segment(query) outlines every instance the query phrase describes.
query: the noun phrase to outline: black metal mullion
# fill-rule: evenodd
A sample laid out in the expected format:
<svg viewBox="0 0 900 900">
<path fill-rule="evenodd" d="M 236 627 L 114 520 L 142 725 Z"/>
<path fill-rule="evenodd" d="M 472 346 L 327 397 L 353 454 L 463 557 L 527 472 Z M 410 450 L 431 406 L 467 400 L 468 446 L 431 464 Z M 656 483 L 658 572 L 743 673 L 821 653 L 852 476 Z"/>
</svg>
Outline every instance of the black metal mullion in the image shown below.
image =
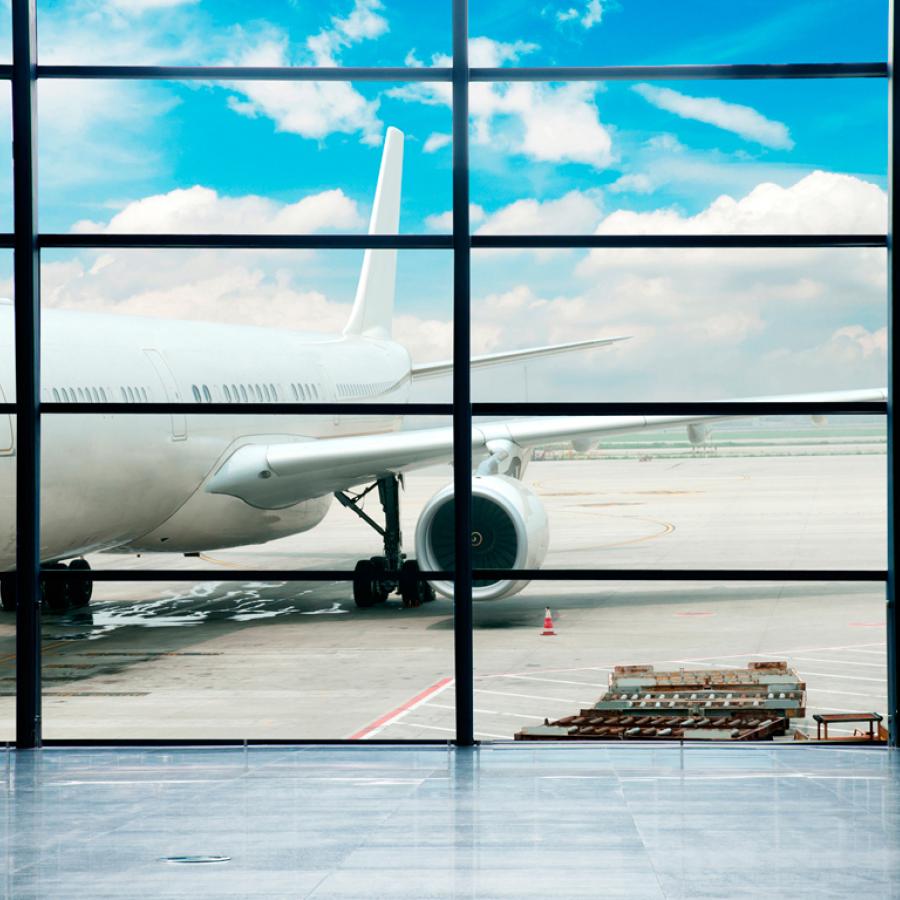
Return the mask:
<svg viewBox="0 0 900 900">
<path fill-rule="evenodd" d="M 39 65 L 37 73 L 40 79 L 91 80 L 164 80 L 175 81 L 190 80 L 213 81 L 285 81 L 342 82 L 357 81 L 398 82 L 450 82 L 452 69 L 443 67 L 350 67 L 274 66 L 266 67 L 244 66 L 166 66 L 144 65 L 76 65 Z"/>
<path fill-rule="evenodd" d="M 895 488 L 895 404 L 898 370 L 894 356 L 897 347 L 892 328 L 896 320 L 893 311 L 893 301 L 900 296 L 896 258 L 893 245 L 896 227 L 898 198 L 894 180 L 898 170 L 900 148 L 897 124 L 897 111 L 895 91 L 895 55 L 899 34 L 894 0 L 890 0 L 889 54 L 890 76 L 888 84 L 888 233 L 887 332 L 888 352 L 887 455 L 887 573 L 886 596 L 886 629 L 888 716 L 889 744 L 895 748 L 900 747 L 900 661 L 900 625 L 896 605 L 896 568 L 897 564 L 895 514 L 896 507 Z"/>
<path fill-rule="evenodd" d="M 474 745 L 474 681 L 471 550 L 472 458 L 472 431 L 470 353 L 471 320 L 468 119 L 469 68 L 468 63 L 468 0 L 452 0 L 453 79 L 452 90 L 453 182 L 452 208 L 454 259 L 453 340 L 453 466 L 455 530 L 454 645 L 456 745 L 466 747 Z"/>
<path fill-rule="evenodd" d="M 471 244 L 473 249 L 545 249 L 549 248 L 570 249 L 580 248 L 637 249 L 664 248 L 687 249 L 798 249 L 840 247 L 849 248 L 885 247 L 887 242 L 886 234 L 737 234 L 731 234 L 605 235 L 588 234 L 582 235 L 473 235 Z"/>
<path fill-rule="evenodd" d="M 690 65 L 604 66 L 486 67 L 471 68 L 470 80 L 474 82 L 547 81 L 672 80 L 774 80 L 838 78 L 885 78 L 889 74 L 886 62 L 849 62 L 843 63 L 732 64 Z"/>
<path fill-rule="evenodd" d="M 886 569 L 792 569 L 674 568 L 646 569 L 639 568 L 563 569 L 542 568 L 538 569 L 473 569 L 473 578 L 497 580 L 628 582 L 691 581 L 718 582 L 738 581 L 742 582 L 871 583 L 885 583 L 889 577 Z M 349 569 L 241 569 L 219 568 L 195 569 L 80 569 L 66 570 L 47 568 L 41 574 L 49 580 L 88 580 L 107 583 L 240 581 L 282 582 L 353 582 L 355 573 Z M 422 570 L 415 574 L 422 581 L 459 581 L 461 573 L 458 567 L 455 571 Z"/>
<path fill-rule="evenodd" d="M 345 403 L 237 402 L 230 403 L 222 402 L 201 403 L 189 402 L 106 402 L 90 403 L 42 402 L 39 407 L 43 415 L 157 415 L 161 414 L 222 415 L 271 415 L 305 417 L 318 415 L 403 416 L 451 416 L 453 408 L 451 403 L 369 403 L 349 402 Z"/>
<path fill-rule="evenodd" d="M 14 223 L 14 291 L 16 398 L 16 585 L 17 599 L 16 646 L 16 744 L 22 750 L 41 746 L 41 613 L 39 581 L 40 519 L 40 253 L 37 242 L 37 184 L 36 35 L 35 0 L 12 0 L 13 63 L 12 100 Z"/>
</svg>

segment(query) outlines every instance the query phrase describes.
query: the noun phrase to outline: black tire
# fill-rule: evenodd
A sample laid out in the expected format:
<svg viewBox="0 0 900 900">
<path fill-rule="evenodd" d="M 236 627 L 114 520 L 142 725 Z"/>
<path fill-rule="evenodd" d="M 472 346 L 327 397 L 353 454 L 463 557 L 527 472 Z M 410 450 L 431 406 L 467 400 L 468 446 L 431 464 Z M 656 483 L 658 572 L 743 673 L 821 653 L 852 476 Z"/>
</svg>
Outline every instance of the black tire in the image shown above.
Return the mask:
<svg viewBox="0 0 900 900">
<path fill-rule="evenodd" d="M 66 612 L 69 608 L 69 584 L 67 579 L 62 578 L 41 579 L 41 587 L 42 599 L 48 610 L 53 613 L 58 614 Z M 45 567 L 49 569 L 63 570 L 68 567 L 63 563 L 56 563 Z"/>
<path fill-rule="evenodd" d="M 74 609 L 84 608 L 89 605 L 92 596 L 93 582 L 91 578 L 74 578 L 68 580 L 68 597 L 69 605 Z M 71 561 L 68 566 L 69 570 L 90 571 L 91 567 L 89 563 L 81 557 Z"/>
<path fill-rule="evenodd" d="M 361 609 L 370 608 L 386 601 L 388 593 L 383 584 L 383 575 L 385 567 L 384 560 L 378 557 L 368 560 L 360 560 L 356 565 L 354 570 L 353 593 L 356 606 Z"/>
<path fill-rule="evenodd" d="M 418 578 L 419 566 L 415 560 L 405 560 L 401 567 L 399 582 L 399 590 L 404 608 L 413 608 L 434 600 L 435 596 L 433 587 L 427 582 Z"/>
<path fill-rule="evenodd" d="M 7 573 L 0 576 L 0 605 L 5 612 L 15 612 L 17 608 L 17 602 L 16 583 L 14 573 Z"/>
</svg>

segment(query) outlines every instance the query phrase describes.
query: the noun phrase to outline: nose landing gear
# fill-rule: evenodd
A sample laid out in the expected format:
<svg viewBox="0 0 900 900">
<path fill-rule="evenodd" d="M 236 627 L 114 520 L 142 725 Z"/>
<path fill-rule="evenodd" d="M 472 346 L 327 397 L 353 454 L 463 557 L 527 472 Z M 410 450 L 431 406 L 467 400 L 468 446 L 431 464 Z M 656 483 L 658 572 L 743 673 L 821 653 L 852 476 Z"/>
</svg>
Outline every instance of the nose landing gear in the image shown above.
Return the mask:
<svg viewBox="0 0 900 900">
<path fill-rule="evenodd" d="M 384 543 L 384 555 L 357 562 L 354 572 L 353 588 L 354 600 L 358 608 L 369 608 L 385 602 L 392 592 L 397 591 L 405 608 L 417 607 L 436 598 L 432 586 L 418 577 L 419 568 L 417 561 L 406 559 L 402 551 L 402 534 L 400 528 L 399 505 L 399 488 L 402 482 L 399 475 L 391 475 L 380 478 L 360 493 L 336 492 L 334 497 L 345 507 L 352 511 L 382 536 Z M 359 504 L 364 497 L 377 487 L 385 521 L 384 528 L 363 511 Z"/>
</svg>

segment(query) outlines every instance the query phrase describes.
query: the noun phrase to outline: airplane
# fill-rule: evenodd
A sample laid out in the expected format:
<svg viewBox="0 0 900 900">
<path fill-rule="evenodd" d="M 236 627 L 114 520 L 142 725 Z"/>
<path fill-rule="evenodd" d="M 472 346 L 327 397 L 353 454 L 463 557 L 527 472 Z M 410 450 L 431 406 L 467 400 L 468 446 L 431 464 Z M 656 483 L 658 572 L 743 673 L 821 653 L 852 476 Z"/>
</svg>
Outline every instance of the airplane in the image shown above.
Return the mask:
<svg viewBox="0 0 900 900">
<path fill-rule="evenodd" d="M 417 571 L 451 571 L 454 566 L 453 487 L 449 484 L 429 500 L 417 521 L 414 559 L 403 552 L 399 520 L 400 487 L 404 472 L 453 459 L 452 427 L 411 428 L 405 418 L 343 413 L 322 416 L 240 415 L 245 402 L 407 402 L 414 385 L 451 374 L 452 363 L 413 364 L 407 348 L 391 339 L 397 250 L 369 249 L 365 254 L 350 319 L 340 335 L 48 309 L 42 311 L 42 402 L 234 403 L 235 415 L 139 415 L 48 416 L 43 420 L 40 560 L 45 567 L 82 570 L 82 578 L 43 580 L 42 603 L 52 613 L 88 605 L 92 590 L 86 553 L 189 553 L 262 543 L 311 530 L 323 520 L 334 498 L 376 528 L 383 538 L 385 554 L 356 562 L 352 593 L 359 608 L 375 607 L 396 591 L 407 608 L 453 593 L 453 583 L 418 579 Z M 473 423 L 473 563 L 476 568 L 535 569 L 542 565 L 549 541 L 547 518 L 539 498 L 522 480 L 534 448 L 550 441 L 594 442 L 602 436 L 684 424 L 694 440 L 711 421 L 737 416 L 631 416 L 510 419 Z M 4 611 L 15 610 L 15 417 L 0 415 L 0 597 Z M 397 128 L 387 129 L 369 228 L 371 235 L 398 233 L 404 136 Z M 608 346 L 627 338 L 616 336 L 472 357 L 475 371 Z M 0 303 L 0 403 L 14 393 L 13 307 Z M 887 400 L 886 388 L 753 399 L 819 401 Z M 477 602 L 512 596 L 528 582 L 497 579 L 476 582 L 472 595 Z M 360 497 L 376 488 L 386 521 L 383 528 L 360 509 Z"/>
</svg>

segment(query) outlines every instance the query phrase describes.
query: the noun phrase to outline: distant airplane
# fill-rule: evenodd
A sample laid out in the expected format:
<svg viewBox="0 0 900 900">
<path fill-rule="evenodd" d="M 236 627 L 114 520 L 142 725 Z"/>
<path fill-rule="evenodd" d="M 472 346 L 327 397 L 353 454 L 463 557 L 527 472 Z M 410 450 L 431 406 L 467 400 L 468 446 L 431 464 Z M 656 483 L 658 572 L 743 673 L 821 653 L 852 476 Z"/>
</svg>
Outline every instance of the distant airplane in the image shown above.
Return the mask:
<svg viewBox="0 0 900 900">
<path fill-rule="evenodd" d="M 357 486 L 376 488 L 385 516 L 384 528 L 365 517 L 383 536 L 385 554 L 356 563 L 352 592 L 358 607 L 371 607 L 398 590 L 405 606 L 416 606 L 440 593 L 452 597 L 453 583 L 429 584 L 414 577 L 416 572 L 454 569 L 453 489 L 449 484 L 427 503 L 416 524 L 415 559 L 404 556 L 399 523 L 399 486 L 404 471 L 453 460 L 452 427 L 401 430 L 404 418 L 341 413 L 327 416 L 230 415 L 210 416 L 175 412 L 170 415 L 47 416 L 42 422 L 42 564 L 88 570 L 84 554 L 109 551 L 189 553 L 261 543 L 310 530 L 323 520 L 333 498 L 359 514 Z M 47 402 L 212 402 L 240 404 L 250 402 L 406 402 L 413 384 L 452 373 L 452 363 L 413 364 L 406 348 L 391 339 L 397 250 L 369 249 L 365 254 L 350 320 L 341 335 L 52 310 L 42 312 L 42 401 Z M 540 500 L 521 480 L 534 447 L 553 441 L 585 442 L 601 436 L 681 424 L 702 424 L 720 416 L 563 417 L 478 422 L 473 428 L 473 565 L 479 568 L 540 568 L 548 545 L 548 521 Z M 1 415 L 0 426 L 0 594 L 4 610 L 15 610 L 15 431 L 12 417 Z M 368 233 L 397 234 L 401 192 L 403 133 L 388 128 Z M 608 345 L 626 338 L 610 337 L 474 357 L 472 369 L 495 367 Z M 56 612 L 89 604 L 92 582 L 82 579 L 47 579 L 43 585 L 45 606 Z M 13 310 L 9 303 L 0 306 L 0 399 L 12 396 L 14 377 Z M 769 398 L 800 401 L 886 400 L 885 388 Z M 474 600 L 498 599 L 518 592 L 527 582 L 487 579 L 474 586 Z"/>
</svg>

